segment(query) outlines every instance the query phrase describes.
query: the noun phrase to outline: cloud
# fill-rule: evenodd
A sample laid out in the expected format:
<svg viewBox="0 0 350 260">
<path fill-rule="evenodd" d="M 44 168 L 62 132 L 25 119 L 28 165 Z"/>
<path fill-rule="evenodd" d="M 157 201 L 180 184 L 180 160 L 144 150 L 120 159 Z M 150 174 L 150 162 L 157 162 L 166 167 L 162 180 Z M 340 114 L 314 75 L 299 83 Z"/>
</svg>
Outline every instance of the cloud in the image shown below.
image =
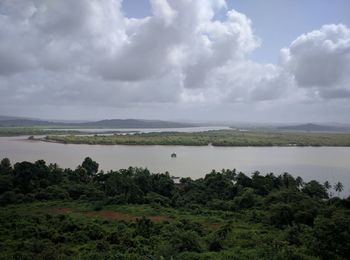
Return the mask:
<svg viewBox="0 0 350 260">
<path fill-rule="evenodd" d="M 328 98 L 338 98 L 340 93 L 346 93 L 350 88 L 350 29 L 346 26 L 341 24 L 337 25 L 332 24 L 322 26 L 322 28 L 300 36 L 287 48 L 282 49 L 281 54 L 281 64 L 286 70 L 293 74 L 298 85 L 303 88 L 312 88 L 320 93 L 321 97 Z"/>
<path fill-rule="evenodd" d="M 282 102 L 294 103 L 330 99 L 349 99 L 350 65 L 350 29 L 344 25 L 327 25 L 318 30 L 299 36 L 289 47 L 281 50 L 281 64 L 263 64 L 252 61 L 249 57 L 261 43 L 259 37 L 255 35 L 252 21 L 245 15 L 235 10 L 228 10 L 225 0 L 150 0 L 152 11 L 150 16 L 138 19 L 126 17 L 122 10 L 122 0 L 59 0 L 2 0 L 0 6 L 0 90 L 5 94 L 0 96 L 1 109 L 10 111 L 16 105 L 24 107 L 47 106 L 88 107 L 94 108 L 107 106 L 111 108 L 142 106 L 146 109 L 156 104 L 189 107 L 197 106 L 214 107 L 235 104 L 239 106 L 268 106 Z"/>
<path fill-rule="evenodd" d="M 209 75 L 216 69 L 224 66 L 230 63 L 238 63 L 245 59 L 245 55 L 251 52 L 257 47 L 259 46 L 259 41 L 253 34 L 251 26 L 251 21 L 244 15 L 233 10 L 232 10 L 227 13 L 227 20 L 223 22 L 216 21 L 204 23 L 199 30 L 199 35 L 195 42 L 194 48 L 187 47 L 188 51 L 188 58 L 187 65 L 183 69 L 185 77 L 185 87 L 190 88 L 202 88 Z"/>
<path fill-rule="evenodd" d="M 321 97 L 322 97 L 326 99 L 346 99 L 350 98 L 350 89 L 338 88 L 334 89 L 330 89 L 322 90 L 320 93 Z"/>
<path fill-rule="evenodd" d="M 119 91 L 127 85 L 130 89 L 137 85 L 140 90 L 140 95 L 146 95 L 147 91 L 151 91 L 149 81 L 160 87 L 165 97 L 154 93 L 154 100 L 146 98 L 147 102 L 163 101 L 167 95 L 164 90 L 176 84 L 179 93 L 188 88 L 202 88 L 207 86 L 206 82 L 217 69 L 231 63 L 238 63 L 245 59 L 245 56 L 259 46 L 259 41 L 253 33 L 250 20 L 244 15 L 233 10 L 227 11 L 226 20 L 220 21 L 215 19 L 215 12 L 226 9 L 226 2 L 222 0 L 189 1 L 185 0 L 151 0 L 153 15 L 142 19 L 127 18 L 121 13 L 121 0 L 93 1 L 73 0 L 52 1 L 34 0 L 30 1 L 18 0 L 14 1 L 6 0 L 0 5 L 2 25 L 0 30 L 3 40 L 0 45 L 0 75 L 7 76 L 18 74 L 15 78 L 8 78 L 9 84 L 27 81 L 36 86 L 37 76 L 42 74 L 41 83 L 50 94 L 60 84 L 64 89 L 61 93 L 69 93 L 70 88 L 74 97 L 73 85 L 80 86 L 81 79 L 95 82 L 99 89 L 112 85 Z M 13 87 L 19 91 L 25 87 L 21 84 Z M 163 80 L 170 78 L 176 81 L 170 83 Z M 183 95 L 179 94 L 177 100 L 181 100 Z M 75 84 L 71 83 L 71 79 L 76 79 Z M 130 97 L 132 103 L 135 97 Z"/>
<path fill-rule="evenodd" d="M 245 54 L 255 49 L 259 44 L 251 29 L 251 21 L 244 15 L 232 10 L 227 13 L 227 18 L 224 22 L 214 20 L 214 10 L 226 7 L 223 1 L 187 1 L 183 0 L 173 1 L 158 0 L 151 1 L 154 15 L 142 20 L 129 20 L 125 28 L 127 43 L 114 54 L 109 53 L 101 61 L 97 69 L 104 78 L 108 80 L 135 81 L 156 77 L 175 70 L 184 75 L 183 87 L 188 88 L 201 88 L 206 79 L 206 75 L 217 67 L 222 66 L 227 62 L 234 59 L 238 60 L 244 58 Z"/>
</svg>

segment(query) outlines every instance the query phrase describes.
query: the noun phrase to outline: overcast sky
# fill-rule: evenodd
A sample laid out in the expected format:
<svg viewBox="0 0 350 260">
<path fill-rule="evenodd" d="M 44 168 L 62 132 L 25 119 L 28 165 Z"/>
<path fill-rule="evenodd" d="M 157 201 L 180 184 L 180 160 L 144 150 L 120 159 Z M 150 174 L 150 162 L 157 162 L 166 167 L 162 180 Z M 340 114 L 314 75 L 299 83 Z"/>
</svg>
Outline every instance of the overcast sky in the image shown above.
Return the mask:
<svg viewBox="0 0 350 260">
<path fill-rule="evenodd" d="M 57 119 L 139 118 L 177 120 L 208 121 L 282 122 L 341 122 L 350 123 L 350 15 L 350 1 L 346 0 L 263 0 L 123 0 L 0 0 L 0 115 L 13 115 Z"/>
</svg>

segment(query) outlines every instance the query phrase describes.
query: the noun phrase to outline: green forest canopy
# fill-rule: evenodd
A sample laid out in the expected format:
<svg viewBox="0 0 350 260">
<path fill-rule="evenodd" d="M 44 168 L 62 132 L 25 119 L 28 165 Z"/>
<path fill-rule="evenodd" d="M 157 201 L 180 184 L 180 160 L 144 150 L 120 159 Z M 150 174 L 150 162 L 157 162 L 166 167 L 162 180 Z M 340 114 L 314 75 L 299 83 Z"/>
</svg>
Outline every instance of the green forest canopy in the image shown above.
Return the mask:
<svg viewBox="0 0 350 260">
<path fill-rule="evenodd" d="M 287 173 L 277 176 L 273 174 L 261 175 L 258 171 L 249 176 L 234 170 L 213 171 L 201 179 L 182 178 L 177 185 L 168 173 L 152 174 L 147 169 L 137 168 L 122 169 L 105 173 L 98 170 L 98 163 L 87 157 L 76 169 L 62 169 L 56 164 L 47 164 L 41 159 L 34 163 L 20 162 L 12 166 L 8 159 L 2 159 L 0 166 L 0 259 L 60 259 L 64 258 L 131 259 L 330 259 L 347 259 L 350 254 L 350 200 L 332 196 L 331 186 L 328 182 L 323 184 L 314 180 L 306 182 Z M 340 192 L 344 187 L 339 183 L 333 185 L 336 192 Z"/>
</svg>

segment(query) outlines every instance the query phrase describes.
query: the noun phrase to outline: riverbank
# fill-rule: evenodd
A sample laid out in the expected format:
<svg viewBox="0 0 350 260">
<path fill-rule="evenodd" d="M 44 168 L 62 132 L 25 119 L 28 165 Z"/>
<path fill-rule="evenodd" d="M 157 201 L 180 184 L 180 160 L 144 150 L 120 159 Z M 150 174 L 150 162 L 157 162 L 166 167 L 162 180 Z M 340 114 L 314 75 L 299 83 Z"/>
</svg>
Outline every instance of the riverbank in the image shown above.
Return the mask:
<svg viewBox="0 0 350 260">
<path fill-rule="evenodd" d="M 250 131 L 228 130 L 216 130 L 214 131 L 209 131 L 193 133 L 167 132 L 151 133 L 143 133 L 119 135 L 94 135 L 84 136 L 72 134 L 68 135 L 49 135 L 40 140 L 44 141 L 71 144 L 109 145 L 173 145 L 196 146 L 235 146 L 239 147 L 248 146 L 311 146 L 325 146 L 350 147 L 350 134 L 346 133 L 301 133 L 278 131 Z"/>
</svg>

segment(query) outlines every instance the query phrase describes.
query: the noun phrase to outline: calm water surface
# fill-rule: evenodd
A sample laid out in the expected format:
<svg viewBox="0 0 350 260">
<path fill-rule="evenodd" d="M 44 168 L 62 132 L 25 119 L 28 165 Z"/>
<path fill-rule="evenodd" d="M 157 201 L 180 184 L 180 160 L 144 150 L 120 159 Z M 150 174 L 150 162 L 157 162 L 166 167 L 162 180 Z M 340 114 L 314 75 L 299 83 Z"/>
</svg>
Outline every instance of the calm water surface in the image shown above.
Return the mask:
<svg viewBox="0 0 350 260">
<path fill-rule="evenodd" d="M 105 170 L 125 168 L 131 166 L 146 167 L 153 172 L 163 172 L 168 171 L 175 176 L 198 178 L 202 177 L 213 169 L 219 170 L 235 168 L 248 174 L 256 170 L 265 173 L 273 172 L 277 174 L 288 172 L 295 176 L 300 176 L 305 180 L 315 179 L 321 181 L 329 180 L 333 183 L 339 180 L 344 183 L 346 195 L 350 192 L 350 147 L 219 147 L 205 146 L 201 147 L 185 146 L 133 146 L 117 145 L 113 146 L 99 145 L 60 144 L 26 140 L 27 137 L 0 137 L 0 158 L 9 157 L 12 163 L 25 160 L 32 161 L 43 159 L 48 163 L 57 163 L 62 167 L 74 168 L 88 156 L 100 163 L 100 168 Z M 169 156 L 174 152 L 178 155 L 175 159 Z"/>
</svg>

